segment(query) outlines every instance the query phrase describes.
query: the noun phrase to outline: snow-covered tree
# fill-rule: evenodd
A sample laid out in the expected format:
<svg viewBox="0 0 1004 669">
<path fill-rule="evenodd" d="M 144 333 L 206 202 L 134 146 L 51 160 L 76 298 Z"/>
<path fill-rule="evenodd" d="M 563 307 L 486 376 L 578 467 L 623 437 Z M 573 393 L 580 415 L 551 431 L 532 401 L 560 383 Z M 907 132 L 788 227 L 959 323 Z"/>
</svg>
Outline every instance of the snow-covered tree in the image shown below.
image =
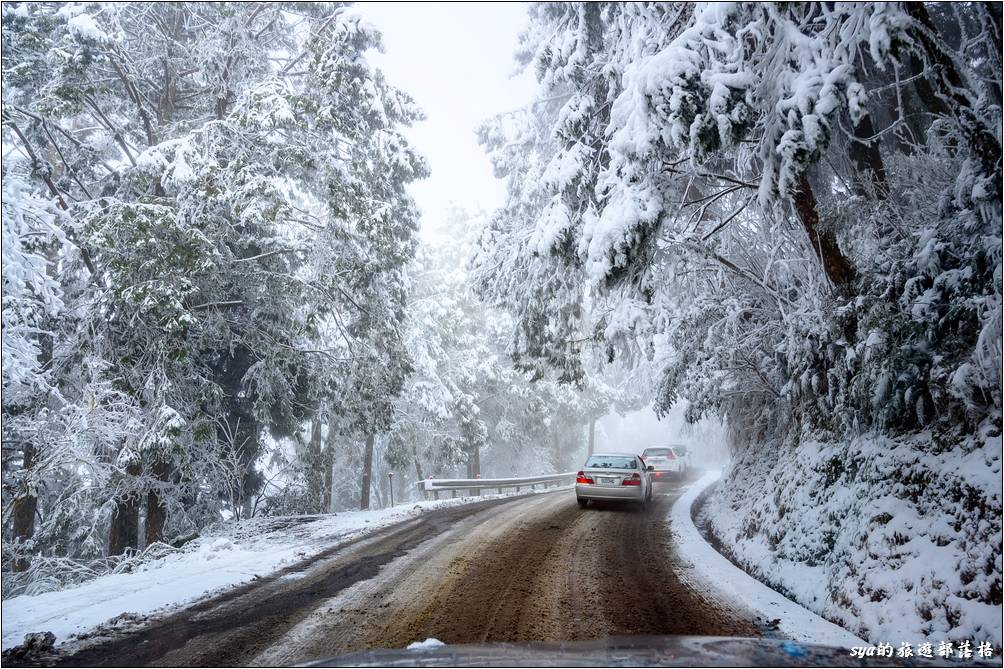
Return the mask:
<svg viewBox="0 0 1004 669">
<path fill-rule="evenodd" d="M 387 457 L 399 479 L 458 475 L 466 477 L 519 475 L 568 469 L 568 462 L 587 450 L 589 423 L 607 412 L 625 393 L 605 385 L 601 379 L 583 378 L 579 388 L 560 382 L 549 369 L 537 374 L 512 360 L 506 339 L 513 322 L 510 316 L 479 302 L 470 285 L 468 260 L 488 222 L 486 215 L 453 208 L 430 234 L 410 268 L 411 294 L 407 307 L 406 344 L 415 369 L 396 404 Z"/>
<path fill-rule="evenodd" d="M 30 481 L 100 465 L 100 473 L 84 478 L 93 498 L 84 508 L 109 535 L 112 554 L 140 545 L 140 518 L 145 518 L 146 544 L 197 527 L 252 500 L 263 483 L 260 470 L 271 444 L 335 413 L 358 435 L 386 429 L 392 401 L 409 369 L 398 334 L 405 300 L 404 266 L 414 253 L 417 213 L 403 186 L 426 173 L 424 162 L 411 150 L 399 129 L 421 116 L 413 102 L 367 63 L 366 52 L 380 47 L 380 36 L 352 8 L 341 6 L 84 4 L 4 6 L 4 242 L 4 328 L 18 336 L 18 347 L 4 350 L 5 418 L 18 411 L 19 425 L 44 425 L 52 411 L 65 416 L 62 440 L 89 454 L 70 463 L 53 444 L 33 443 L 5 463 L 5 518 L 33 495 Z M 44 526 L 74 503 L 58 493 L 37 514 Z M 75 423 L 101 411 L 104 428 Z M 31 531 L 11 527 L 11 538 L 30 536 Z M 50 543 L 36 546 L 44 554 L 56 548 Z"/>
<path fill-rule="evenodd" d="M 982 519 L 1000 514 L 1000 486 L 982 487 L 961 473 L 922 464 L 921 453 L 933 450 L 1000 472 L 1001 406 L 1001 132 L 1000 11 L 988 5 L 825 3 L 537 3 L 516 57 L 536 74 L 541 91 L 530 107 L 486 122 L 481 136 L 499 174 L 508 180 L 509 197 L 481 238 L 473 277 L 481 297 L 515 316 L 510 338 L 515 354 L 573 378 L 588 348 L 627 362 L 651 362 L 662 370 L 653 392 L 663 412 L 684 398 L 692 421 L 712 412 L 727 418 L 738 458 L 729 478 L 735 498 L 780 499 L 743 473 L 774 463 L 788 474 L 803 466 L 833 469 L 826 485 L 859 486 L 854 474 L 870 466 L 867 449 L 847 450 L 847 462 L 820 463 L 811 443 L 845 444 L 863 435 L 893 439 L 901 446 L 888 478 L 854 497 L 873 501 L 888 493 L 934 517 L 950 518 L 961 511 L 941 494 L 946 488 Z M 964 596 L 999 605 L 1000 571 L 986 552 L 961 552 L 965 570 L 990 574 Z M 848 546 L 874 528 L 846 523 Z M 1000 544 L 999 518 L 980 535 Z M 978 542 L 976 530 L 962 530 L 961 542 Z M 836 566 L 842 556 L 821 549 Z"/>
</svg>

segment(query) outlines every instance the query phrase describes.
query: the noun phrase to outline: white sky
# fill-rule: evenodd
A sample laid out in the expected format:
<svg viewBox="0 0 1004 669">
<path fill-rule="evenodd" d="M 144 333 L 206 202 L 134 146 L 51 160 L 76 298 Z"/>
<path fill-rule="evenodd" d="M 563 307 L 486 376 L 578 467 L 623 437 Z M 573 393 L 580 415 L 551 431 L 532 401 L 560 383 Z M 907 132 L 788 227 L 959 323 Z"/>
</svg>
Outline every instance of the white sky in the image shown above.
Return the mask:
<svg viewBox="0 0 1004 669">
<path fill-rule="evenodd" d="M 432 176 L 408 188 L 422 210 L 423 238 L 434 237 L 439 218 L 449 202 L 473 209 L 480 207 L 489 211 L 503 204 L 504 184 L 493 176 L 489 161 L 477 141 L 475 130 L 482 121 L 500 112 L 518 108 L 529 102 L 536 84 L 530 72 L 512 78 L 516 68 L 513 57 L 519 33 L 526 24 L 526 7 L 520 3 L 360 2 L 355 7 L 383 32 L 385 54 L 372 53 L 371 61 L 386 73 L 388 81 L 412 95 L 428 117 L 406 133 L 416 148 L 430 163 Z"/>
</svg>

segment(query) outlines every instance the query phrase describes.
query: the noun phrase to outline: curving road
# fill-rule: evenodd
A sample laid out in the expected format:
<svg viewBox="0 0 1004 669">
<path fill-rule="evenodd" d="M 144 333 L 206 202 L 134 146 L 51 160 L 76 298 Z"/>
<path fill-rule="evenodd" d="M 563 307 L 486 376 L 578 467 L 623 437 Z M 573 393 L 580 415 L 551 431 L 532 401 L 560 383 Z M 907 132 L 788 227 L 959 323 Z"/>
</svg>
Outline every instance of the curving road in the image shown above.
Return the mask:
<svg viewBox="0 0 1004 669">
<path fill-rule="evenodd" d="M 447 643 L 510 641 L 578 640 L 638 634 L 758 636 L 751 614 L 713 598 L 674 552 L 665 518 L 682 487 L 669 484 L 645 511 L 611 505 L 579 509 L 570 490 L 478 503 L 431 512 L 314 557 L 266 579 L 258 580 L 163 618 L 152 620 L 133 632 L 98 640 L 73 654 L 54 658 L 57 664 L 101 666 L 172 665 L 281 665 L 298 663 L 363 649 L 400 647 L 431 636 Z"/>
</svg>

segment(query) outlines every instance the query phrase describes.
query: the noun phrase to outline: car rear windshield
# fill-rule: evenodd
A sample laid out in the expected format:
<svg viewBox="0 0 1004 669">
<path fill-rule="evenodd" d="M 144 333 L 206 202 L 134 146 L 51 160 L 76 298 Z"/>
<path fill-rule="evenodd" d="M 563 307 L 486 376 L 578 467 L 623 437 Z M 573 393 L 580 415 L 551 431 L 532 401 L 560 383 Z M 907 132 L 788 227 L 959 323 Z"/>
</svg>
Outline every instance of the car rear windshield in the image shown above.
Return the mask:
<svg viewBox="0 0 1004 669">
<path fill-rule="evenodd" d="M 628 456 L 609 456 L 595 455 L 590 457 L 586 464 L 586 468 L 635 469 L 637 468 L 636 462 L 635 458 Z"/>
<path fill-rule="evenodd" d="M 643 456 L 650 456 L 665 457 L 671 455 L 673 449 L 667 448 L 649 448 L 644 451 Z"/>
</svg>

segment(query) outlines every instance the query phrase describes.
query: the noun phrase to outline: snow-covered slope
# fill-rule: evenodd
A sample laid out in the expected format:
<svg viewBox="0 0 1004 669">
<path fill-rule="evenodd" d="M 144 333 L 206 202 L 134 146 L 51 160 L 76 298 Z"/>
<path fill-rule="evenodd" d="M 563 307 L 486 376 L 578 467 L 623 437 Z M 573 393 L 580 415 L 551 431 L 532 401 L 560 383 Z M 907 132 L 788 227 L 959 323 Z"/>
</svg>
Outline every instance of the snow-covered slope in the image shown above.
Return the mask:
<svg viewBox="0 0 1004 669">
<path fill-rule="evenodd" d="M 1000 649 L 1002 630 L 1001 581 L 1001 437 L 992 435 L 966 449 L 943 450 L 936 435 L 925 433 L 910 440 L 866 436 L 841 445 L 808 441 L 792 447 L 774 443 L 743 449 L 708 504 L 708 516 L 715 534 L 743 567 L 813 611 L 874 643 L 913 643 L 968 640 L 973 646 L 988 641 Z"/>
<path fill-rule="evenodd" d="M 793 602 L 742 571 L 719 553 L 703 538 L 692 517 L 695 502 L 708 488 L 721 478 L 721 471 L 709 471 L 671 507 L 670 518 L 677 551 L 682 558 L 690 563 L 706 585 L 734 603 L 742 603 L 764 620 L 769 621 L 776 620 L 779 633 L 800 642 L 840 647 L 852 647 L 861 644 L 861 639 Z"/>
</svg>

